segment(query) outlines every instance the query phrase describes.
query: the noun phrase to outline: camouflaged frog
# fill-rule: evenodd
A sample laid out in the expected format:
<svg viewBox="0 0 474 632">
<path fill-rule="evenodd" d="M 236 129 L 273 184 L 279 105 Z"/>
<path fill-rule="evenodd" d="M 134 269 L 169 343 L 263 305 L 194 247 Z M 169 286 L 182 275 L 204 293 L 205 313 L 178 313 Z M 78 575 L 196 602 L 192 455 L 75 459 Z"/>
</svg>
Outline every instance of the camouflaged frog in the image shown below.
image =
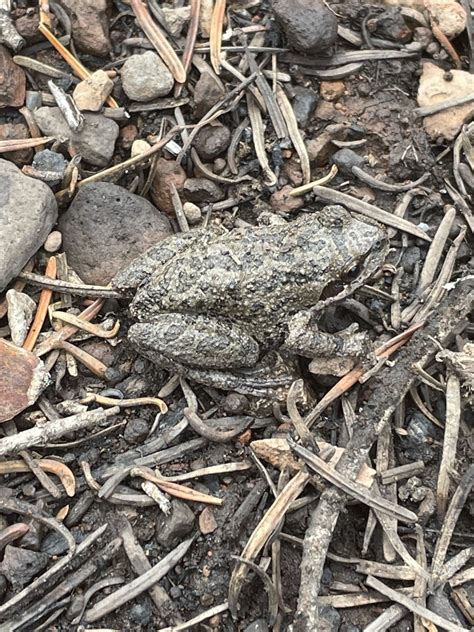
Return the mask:
<svg viewBox="0 0 474 632">
<path fill-rule="evenodd" d="M 388 247 L 386 234 L 382 227 L 360 215 L 352 214 L 339 206 L 329 206 L 320 211 L 301 215 L 293 221 L 265 226 L 240 228 L 221 234 L 206 230 L 198 230 L 170 237 L 151 248 L 114 279 L 114 286 L 125 292 L 137 291 L 130 307 L 133 317 L 140 321 L 130 327 L 129 339 L 137 350 L 158 365 L 203 384 L 258 396 L 272 396 L 276 390 L 288 387 L 295 378 L 294 366 L 298 355 L 329 363 L 332 355 L 358 357 L 367 354 L 367 338 L 351 327 L 338 334 L 326 334 L 317 328 L 318 315 L 329 305 L 349 296 L 382 266 Z"/>
</svg>

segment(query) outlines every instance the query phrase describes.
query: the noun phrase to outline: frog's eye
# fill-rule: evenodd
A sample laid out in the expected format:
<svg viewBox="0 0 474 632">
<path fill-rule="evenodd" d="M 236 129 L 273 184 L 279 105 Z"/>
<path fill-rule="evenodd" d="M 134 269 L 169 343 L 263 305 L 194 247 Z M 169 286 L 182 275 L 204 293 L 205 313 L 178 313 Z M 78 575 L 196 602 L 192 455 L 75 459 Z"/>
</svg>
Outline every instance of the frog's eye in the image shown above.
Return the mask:
<svg viewBox="0 0 474 632">
<path fill-rule="evenodd" d="M 344 275 L 344 279 L 348 281 L 352 281 L 354 280 L 360 275 L 361 269 L 360 265 L 357 264 L 345 271 Z"/>
</svg>

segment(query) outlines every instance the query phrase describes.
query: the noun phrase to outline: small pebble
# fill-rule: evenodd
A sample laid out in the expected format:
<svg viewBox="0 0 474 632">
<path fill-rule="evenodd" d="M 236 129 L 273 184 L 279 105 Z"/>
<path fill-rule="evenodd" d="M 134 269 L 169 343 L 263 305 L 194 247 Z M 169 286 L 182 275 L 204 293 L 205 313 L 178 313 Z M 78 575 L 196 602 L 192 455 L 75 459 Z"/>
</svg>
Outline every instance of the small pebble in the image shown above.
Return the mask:
<svg viewBox="0 0 474 632">
<path fill-rule="evenodd" d="M 144 153 L 150 149 L 151 145 L 146 141 L 142 139 L 138 139 L 134 141 L 133 142 L 131 149 L 131 157 L 133 158 Z"/>
<path fill-rule="evenodd" d="M 44 244 L 44 248 L 47 252 L 52 253 L 56 252 L 60 249 L 62 242 L 62 233 L 57 230 L 50 232 Z"/>
<path fill-rule="evenodd" d="M 345 86 L 344 82 L 340 81 L 322 81 L 320 85 L 320 94 L 323 99 L 327 101 L 336 101 L 344 95 L 345 90 Z"/>
<path fill-rule="evenodd" d="M 212 160 L 218 156 L 226 150 L 230 143 L 231 137 L 231 133 L 228 127 L 221 125 L 217 125 L 215 126 L 208 126 L 200 130 L 196 136 L 194 143 L 195 148 L 202 160 Z"/>
<path fill-rule="evenodd" d="M 31 323 L 36 310 L 36 304 L 33 299 L 26 294 L 10 289 L 6 294 L 8 310 L 7 314 L 11 337 L 13 343 L 21 347 L 25 340 Z"/>
<path fill-rule="evenodd" d="M 204 536 L 213 532 L 217 529 L 218 525 L 213 512 L 210 507 L 206 507 L 199 516 L 199 529 Z"/>
<path fill-rule="evenodd" d="M 138 417 L 133 418 L 126 424 L 123 435 L 125 440 L 129 443 L 138 443 L 142 441 L 147 437 L 150 427 L 149 423 L 145 419 Z"/>
<path fill-rule="evenodd" d="M 326 51 L 333 45 L 337 37 L 337 18 L 328 8 L 323 0 L 276 0 L 272 0 L 271 6 L 276 19 L 285 34 L 289 45 L 296 50 L 304 54 Z"/>
<path fill-rule="evenodd" d="M 75 102 L 79 110 L 92 111 L 96 112 L 101 110 L 106 100 L 111 93 L 114 86 L 113 82 L 108 76 L 105 71 L 99 69 L 91 74 L 88 78 L 80 82 L 74 89 L 73 96 Z"/>
<path fill-rule="evenodd" d="M 133 55 L 128 58 L 123 65 L 121 70 L 121 74 L 123 89 L 130 100 L 141 102 L 145 102 L 168 95 L 172 89 L 174 84 L 174 80 L 172 75 L 162 60 L 155 52 L 148 51 L 142 54 Z"/>
<path fill-rule="evenodd" d="M 184 182 L 183 192 L 188 201 L 196 202 L 197 203 L 204 202 L 208 203 L 223 200 L 225 197 L 225 191 L 216 183 L 205 178 L 189 178 Z"/>
<path fill-rule="evenodd" d="M 304 206 L 304 200 L 303 196 L 291 196 L 290 193 L 294 187 L 286 185 L 271 195 L 270 202 L 272 208 L 276 213 L 283 214 L 291 213 Z"/>
<path fill-rule="evenodd" d="M 224 411 L 230 415 L 238 415 L 243 413 L 247 410 L 249 406 L 249 402 L 248 398 L 244 395 L 236 392 L 231 392 L 226 395 L 223 403 L 223 407 Z"/>
<path fill-rule="evenodd" d="M 364 158 L 360 156 L 355 152 L 348 148 L 344 148 L 339 150 L 333 154 L 332 159 L 333 163 L 340 169 L 342 173 L 349 175 L 352 173 L 352 168 L 356 166 L 363 169 L 365 163 Z"/>
<path fill-rule="evenodd" d="M 200 207 L 192 202 L 185 202 L 183 205 L 183 211 L 188 222 L 192 225 L 196 224 L 200 221 L 202 217 L 202 213 Z"/>
</svg>

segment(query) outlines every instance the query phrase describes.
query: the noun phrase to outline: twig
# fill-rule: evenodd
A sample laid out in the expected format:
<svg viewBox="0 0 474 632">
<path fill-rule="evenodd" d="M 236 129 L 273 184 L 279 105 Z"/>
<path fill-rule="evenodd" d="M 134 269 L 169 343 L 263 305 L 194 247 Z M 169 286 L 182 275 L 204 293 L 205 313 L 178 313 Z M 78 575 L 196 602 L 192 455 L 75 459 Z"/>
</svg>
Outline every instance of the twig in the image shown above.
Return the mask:
<svg viewBox="0 0 474 632">
<path fill-rule="evenodd" d="M 131 476 L 139 476 L 155 484 L 161 489 L 171 495 L 179 498 L 196 502 L 220 506 L 223 504 L 223 500 L 220 498 L 199 492 L 187 487 L 156 476 L 151 469 L 143 467 L 133 467 L 130 471 Z"/>
<path fill-rule="evenodd" d="M 354 480 L 360 468 L 365 462 L 380 428 L 386 424 L 398 405 L 417 378 L 417 374 L 412 367 L 417 362 L 424 365 L 433 358 L 439 346 L 432 339 L 437 338 L 442 345 L 454 331 L 458 332 L 466 323 L 466 316 L 470 313 L 474 294 L 473 283 L 465 282 L 459 284 L 433 315 L 426 331 L 418 332 L 409 345 L 400 353 L 396 367 L 396 375 L 392 367 L 384 367 L 374 379 L 372 394 L 358 415 L 357 426 L 336 469 L 344 474 L 349 480 Z M 318 627 L 318 593 L 326 555 L 340 511 L 345 503 L 345 495 L 334 487 L 322 492 L 318 506 L 312 513 L 305 538 L 301 570 L 302 576 L 295 624 L 299 632 L 310 632 Z M 458 487 L 456 510 L 452 510 L 448 542 L 458 515 L 466 496 L 467 480 L 465 480 L 462 493 Z M 474 465 L 468 478 L 472 484 L 474 478 Z M 442 564 L 445 556 L 444 545 L 439 556 Z"/>
<path fill-rule="evenodd" d="M 5 153 L 12 152 L 24 149 L 34 148 L 53 141 L 56 140 L 55 137 L 50 136 L 50 137 L 31 138 L 25 139 L 18 139 L 4 140 L 0 141 L 0 154 Z"/>
<path fill-rule="evenodd" d="M 394 604 L 385 610 L 367 626 L 363 628 L 363 632 L 384 632 L 388 630 L 399 621 L 407 615 L 407 609 L 403 606 L 399 604 Z"/>
<path fill-rule="evenodd" d="M 311 175 L 310 163 L 307 150 L 300 132 L 295 114 L 293 108 L 281 86 L 277 84 L 276 98 L 282 114 L 285 119 L 289 135 L 295 149 L 299 157 L 303 177 L 303 181 L 307 186 L 310 181 Z"/>
<path fill-rule="evenodd" d="M 289 506 L 301 493 L 310 478 L 308 474 L 299 471 L 288 483 L 275 500 L 254 531 L 247 543 L 242 553 L 241 558 L 252 561 L 262 549 L 276 526 L 285 514 Z M 248 573 L 248 568 L 240 562 L 236 566 L 233 570 L 229 585 L 229 608 L 234 618 L 237 614 L 238 604 L 238 599 L 243 586 L 243 583 Z"/>
<path fill-rule="evenodd" d="M 80 317 L 70 313 L 57 311 L 53 310 L 50 314 L 50 317 L 72 325 L 97 337 L 104 339 L 111 339 L 117 336 L 120 326 L 120 322 L 117 321 L 112 329 L 108 330 L 105 329 L 100 325 L 93 324 L 86 320 L 81 319 Z"/>
<path fill-rule="evenodd" d="M 247 93 L 247 105 L 248 113 L 253 134 L 252 135 L 256 154 L 262 170 L 266 185 L 269 186 L 275 186 L 277 183 L 277 178 L 274 172 L 271 170 L 266 153 L 264 138 L 264 129 L 262 116 L 254 97 L 249 93 Z"/>
<path fill-rule="evenodd" d="M 49 89 L 68 126 L 73 132 L 80 132 L 84 124 L 84 116 L 77 107 L 73 98 L 58 86 L 52 80 L 48 80 L 48 85 Z"/>
<path fill-rule="evenodd" d="M 376 590 L 390 599 L 402 605 L 418 615 L 440 627 L 451 632 L 469 632 L 467 629 L 453 623 L 434 613 L 430 610 L 416 603 L 414 600 L 398 591 L 388 587 L 381 581 L 373 577 L 369 576 L 366 581 L 367 585 Z"/>
<path fill-rule="evenodd" d="M 50 441 L 58 438 L 64 435 L 102 422 L 109 417 L 116 415 L 120 411 L 119 407 L 114 407 L 105 411 L 101 408 L 91 411 L 87 411 L 68 417 L 49 422 L 43 425 L 39 425 L 11 436 L 0 439 L 0 456 L 17 452 L 23 449 L 28 448 L 34 445 L 44 445 Z"/>
<path fill-rule="evenodd" d="M 194 536 L 181 543 L 169 553 L 157 564 L 149 570 L 132 581 L 106 597 L 100 601 L 92 608 L 86 611 L 84 618 L 85 623 L 91 623 L 107 615 L 108 613 L 117 609 L 124 604 L 133 599 L 156 584 L 161 579 L 182 559 L 194 541 Z"/>
<path fill-rule="evenodd" d="M 122 294 L 110 288 L 102 286 L 88 285 L 83 284 L 81 285 L 69 282 L 50 279 L 44 276 L 29 272 L 21 272 L 17 277 L 23 279 L 30 284 L 44 288 L 52 292 L 71 294 L 79 296 L 107 298 L 123 298 Z"/>
<path fill-rule="evenodd" d="M 135 537 L 130 523 L 125 515 L 121 514 L 119 517 L 120 525 L 119 531 L 123 541 L 123 546 L 126 554 L 133 569 L 139 576 L 151 570 L 152 566 L 140 544 Z M 175 623 L 179 623 L 181 619 L 178 613 L 173 613 L 173 604 L 166 590 L 157 583 L 148 589 L 148 594 L 157 608 L 162 618 L 167 618 L 171 617 Z"/>
<path fill-rule="evenodd" d="M 450 483 L 450 474 L 454 467 L 456 456 L 457 445 L 461 416 L 461 391 L 459 378 L 453 373 L 448 376 L 446 384 L 446 417 L 442 455 L 439 470 L 437 485 L 437 510 L 441 520 L 446 512 Z"/>
<path fill-rule="evenodd" d="M 0 616 L 4 617 L 21 604 L 26 598 L 42 589 L 53 582 L 53 578 L 56 576 L 69 564 L 73 557 L 78 557 L 92 545 L 97 539 L 101 537 L 108 527 L 106 524 L 101 526 L 89 535 L 85 537 L 83 541 L 77 545 L 75 551 L 71 551 L 65 556 L 56 562 L 40 576 L 36 578 L 25 588 L 16 594 L 6 602 L 0 605 Z"/>
</svg>

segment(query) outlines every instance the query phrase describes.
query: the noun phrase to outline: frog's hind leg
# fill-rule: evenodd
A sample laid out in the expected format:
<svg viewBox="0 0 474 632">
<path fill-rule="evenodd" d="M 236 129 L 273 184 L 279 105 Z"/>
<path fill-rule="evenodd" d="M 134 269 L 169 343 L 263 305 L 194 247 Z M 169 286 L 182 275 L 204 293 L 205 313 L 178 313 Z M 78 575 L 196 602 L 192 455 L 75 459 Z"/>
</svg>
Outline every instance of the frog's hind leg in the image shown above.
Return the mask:
<svg viewBox="0 0 474 632">
<path fill-rule="evenodd" d="M 155 316 L 152 323 L 139 323 L 132 325 L 129 331 L 129 339 L 138 351 L 159 365 L 167 365 L 174 369 L 182 366 L 181 374 L 192 368 L 199 369 L 228 370 L 252 367 L 257 363 L 260 351 L 258 343 L 240 327 L 224 320 L 202 315 L 171 313 L 165 313 Z"/>
</svg>

